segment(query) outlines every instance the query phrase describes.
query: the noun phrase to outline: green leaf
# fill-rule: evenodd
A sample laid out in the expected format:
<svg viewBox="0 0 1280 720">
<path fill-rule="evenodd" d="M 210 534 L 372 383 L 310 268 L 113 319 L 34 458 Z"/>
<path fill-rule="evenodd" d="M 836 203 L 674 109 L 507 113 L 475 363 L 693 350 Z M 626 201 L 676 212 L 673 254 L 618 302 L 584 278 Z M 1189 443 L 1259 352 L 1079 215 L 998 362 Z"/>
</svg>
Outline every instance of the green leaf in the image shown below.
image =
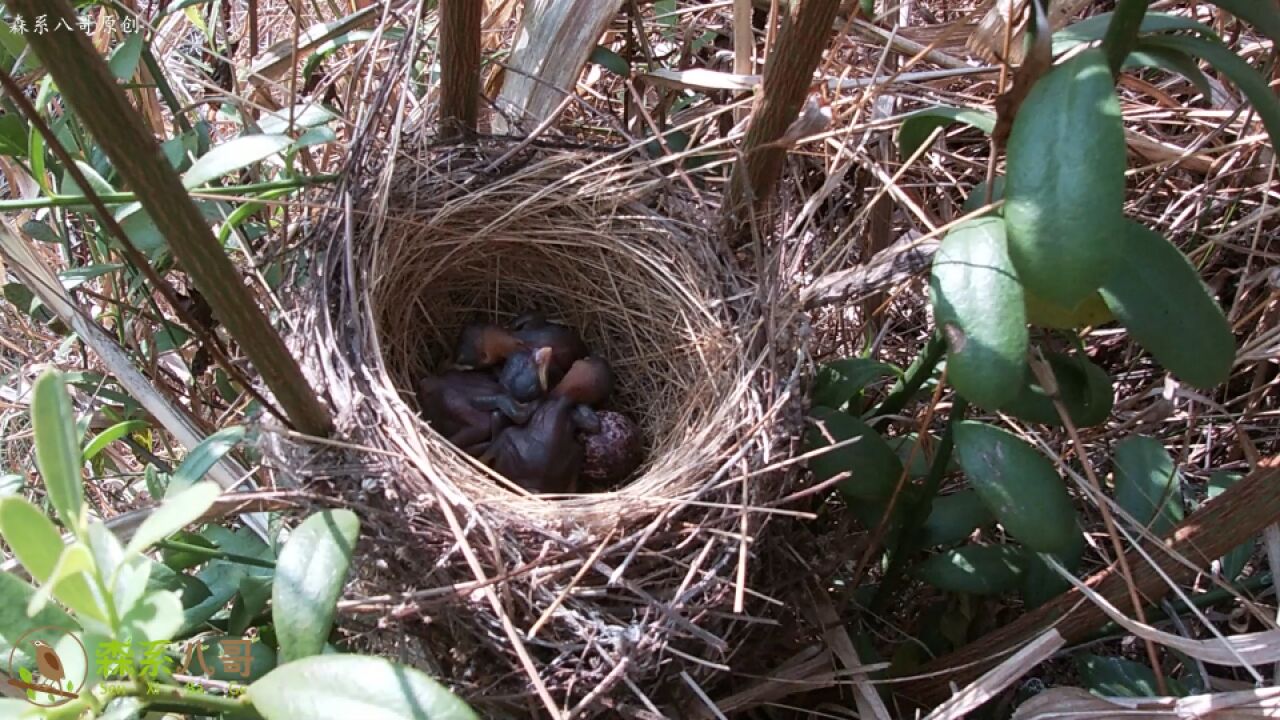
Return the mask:
<svg viewBox="0 0 1280 720">
<path fill-rule="evenodd" d="M 46 370 L 34 383 L 32 408 L 37 464 L 48 490 L 49 498 L 65 527 L 78 534 L 83 532 L 83 498 L 80 449 L 74 413 L 61 375 L 54 370 Z"/>
<path fill-rule="evenodd" d="M 1121 440 L 1114 448 L 1116 502 L 1141 525 L 1146 526 L 1157 536 L 1162 536 L 1183 520 L 1182 479 L 1172 459 L 1159 441 L 1147 436 L 1133 435 Z"/>
<path fill-rule="evenodd" d="M 211 679 L 242 684 L 252 683 L 261 678 L 277 667 L 277 655 L 271 647 L 260 641 L 254 641 L 236 656 L 223 649 L 224 643 L 241 643 L 244 639 L 233 634 L 207 637 L 201 640 L 202 655 L 211 671 L 209 675 Z M 234 664 L 222 659 L 226 657 L 233 657 L 240 661 Z M 247 664 L 246 673 L 241 671 L 241 663 Z"/>
<path fill-rule="evenodd" d="M 1152 36 L 1144 39 L 1144 47 L 1159 47 L 1201 58 L 1231 80 L 1250 101 L 1268 133 L 1273 146 L 1280 142 L 1280 100 L 1265 78 L 1255 69 L 1220 41 L 1203 39 L 1198 37 L 1169 35 L 1165 36 Z M 1268 12 L 1260 7 L 1259 12 Z"/>
<path fill-rule="evenodd" d="M 59 271 L 58 276 L 64 288 L 69 291 L 77 288 L 90 280 L 103 276 L 123 268 L 123 264 L 105 263 L 103 264 L 96 264 Z"/>
<path fill-rule="evenodd" d="M 223 489 L 214 482 L 200 482 L 187 489 L 175 494 L 171 492 L 160 507 L 142 522 L 126 549 L 127 555 L 139 552 L 162 540 L 177 531 L 196 521 L 213 503 L 220 495 Z"/>
<path fill-rule="evenodd" d="M 193 607 L 210 597 L 212 593 L 206 584 L 197 578 L 186 574 L 174 571 L 164 564 L 153 561 L 150 570 L 146 586 L 146 591 L 163 590 L 169 590 L 177 593 L 184 609 Z"/>
<path fill-rule="evenodd" d="M 26 124 L 20 116 L 11 113 L 0 116 L 0 156 L 25 157 L 28 149 L 28 129 Z"/>
<path fill-rule="evenodd" d="M 222 429 L 208 436 L 188 454 L 173 474 L 168 487 L 167 494 L 173 494 L 192 486 L 198 481 L 228 452 L 244 439 L 246 432 L 243 426 L 233 426 Z"/>
<path fill-rule="evenodd" d="M 902 435 L 883 438 L 898 458 L 907 471 L 908 477 L 915 479 L 922 479 L 928 474 L 932 460 L 933 451 L 938 447 L 939 439 L 931 434 L 927 436 L 922 446 L 913 452 L 918 436 L 916 432 Z"/>
<path fill-rule="evenodd" d="M 1124 232 L 1123 204 L 1126 148 L 1120 108 L 1105 55 L 1099 50 L 1087 50 L 1051 71 L 1034 84 L 1014 121 L 1008 143 L 1004 217 L 1007 230 L 1009 255 L 1026 290 L 1059 305 L 1073 308 L 1098 289 L 1111 267 L 1113 252 Z"/>
<path fill-rule="evenodd" d="M 325 124 L 337 117 L 336 113 L 317 103 L 310 102 L 297 105 L 290 109 L 286 108 L 276 111 L 264 112 L 259 122 L 259 128 L 265 135 L 274 135 L 293 130 L 309 128 Z"/>
<path fill-rule="evenodd" d="M 1021 593 L 1024 604 L 1028 609 L 1033 609 L 1071 588 L 1071 583 L 1045 562 L 1039 554 L 1029 554 L 1026 572 L 1022 580 Z M 1054 559 L 1069 572 L 1075 573 L 1081 564 L 1086 547 L 1083 533 L 1078 532 L 1073 535 L 1074 544 L 1068 551 L 1054 555 Z"/>
<path fill-rule="evenodd" d="M 207 588 L 209 594 L 201 599 L 194 605 L 186 606 L 183 615 L 183 624 L 178 632 L 178 636 L 185 636 L 193 633 L 225 606 L 237 592 L 241 579 L 246 573 L 244 566 L 222 561 L 213 561 L 197 575 L 197 579 Z"/>
<path fill-rule="evenodd" d="M 115 193 L 115 189 L 92 166 L 77 159 L 76 166 L 84 176 L 93 191 L 99 195 Z M 69 173 L 64 171 L 61 184 L 61 194 L 68 196 L 82 196 L 86 194 Z"/>
<path fill-rule="evenodd" d="M 975 184 L 963 203 L 962 214 L 972 213 L 987 204 L 986 195 L 987 182 L 983 180 Z M 1002 200 L 1004 196 L 1005 186 L 1004 176 L 998 175 L 993 178 L 992 202 Z M 995 209 L 979 217 L 996 216 L 1001 215 L 1001 209 Z"/>
<path fill-rule="evenodd" d="M 248 135 L 235 138 L 211 149 L 209 153 L 196 160 L 191 167 L 183 176 L 183 186 L 189 189 L 197 188 L 213 180 L 248 166 L 285 150 L 294 142 L 291 138 L 284 134 L 265 135 Z"/>
<path fill-rule="evenodd" d="M 1100 368 L 1083 355 L 1068 355 L 1046 351 L 1045 357 L 1058 385 L 1059 394 L 1073 424 L 1079 428 L 1101 424 L 1109 417 L 1113 404 L 1113 390 L 1110 377 Z M 1015 397 L 999 409 L 1024 420 L 1060 427 L 1064 425 L 1052 400 L 1031 373 Z"/>
<path fill-rule="evenodd" d="M 925 548 L 940 545 L 950 545 L 968 538 L 976 529 L 991 524 L 996 518 L 973 489 L 965 489 L 951 494 L 938 496 L 933 499 L 930 514 L 921 528 L 920 546 Z"/>
<path fill-rule="evenodd" d="M 150 574 L 154 567 L 161 567 L 149 558 L 139 555 L 122 561 L 118 564 L 111 579 L 111 592 L 117 614 L 128 614 L 147 593 L 150 583 Z"/>
<path fill-rule="evenodd" d="M 136 641 L 154 642 L 172 639 L 183 624 L 184 609 L 177 593 L 169 591 L 153 591 L 146 594 L 122 619 L 124 625 L 130 636 Z"/>
<path fill-rule="evenodd" d="M 112 52 L 108 63 L 108 67 L 113 77 L 121 81 L 128 81 L 134 76 L 141 58 L 145 37 L 144 33 L 127 33 L 123 42 Z"/>
<path fill-rule="evenodd" d="M 1167 369 L 1187 382 L 1202 389 L 1210 389 L 1228 379 L 1235 354 L 1234 337 L 1224 315 L 1186 257 L 1161 235 L 1134 222 L 1128 222 L 1123 251 L 1115 260 L 1115 266 L 1101 289 L 1103 298 L 1115 316 L 1136 340 Z"/>
<path fill-rule="evenodd" d="M 310 516 L 291 534 L 278 559 L 272 592 L 273 620 L 279 642 L 281 660 L 286 663 L 320 653 L 331 629 L 337 603 L 346 580 L 353 549 L 359 529 L 359 519 L 348 510 L 327 510 Z"/>
<path fill-rule="evenodd" d="M 1039 297 L 1031 292 L 1025 292 L 1027 319 L 1032 326 L 1072 330 L 1087 326 L 1099 326 L 1113 321 L 1114 317 L 1099 292 L 1093 293 L 1080 303 L 1073 307 L 1056 304 Z"/>
<path fill-rule="evenodd" d="M 21 496 L 12 496 L 0 500 L 0 532 L 16 557 L 34 580 L 44 583 L 51 575 L 63 550 L 63 540 L 53 524 L 45 514 Z"/>
<path fill-rule="evenodd" d="M 1028 338 L 1022 289 L 1007 250 L 1004 223 L 1000 218 L 975 218 L 956 227 L 944 238 L 934 258 L 930 288 L 930 297 L 937 325 L 947 343 L 948 378 L 966 399 L 985 408 L 994 409 L 1013 397 L 1027 371 L 1026 358 Z"/>
<path fill-rule="evenodd" d="M 89 523 L 86 538 L 87 544 L 93 556 L 96 569 L 102 578 L 109 578 L 115 573 L 125 558 L 123 546 L 118 539 L 106 526 L 103 522 L 95 520 Z"/>
<path fill-rule="evenodd" d="M 1140 38 L 1122 66 L 1124 70 L 1149 67 L 1184 76 L 1207 98 L 1212 97 L 1212 89 L 1206 77 L 1193 59 L 1183 53 L 1148 45 Z"/>
<path fill-rule="evenodd" d="M 877 432 L 860 419 L 828 408 L 816 407 L 810 412 L 813 423 L 806 434 L 806 449 L 812 450 L 857 438 L 852 442 L 810 459 L 809 466 L 817 482 L 824 482 L 843 473 L 849 474 L 838 486 L 842 495 L 851 501 L 885 499 L 891 495 L 903 472 L 902 465 L 893 450 Z"/>
<path fill-rule="evenodd" d="M 0 657 L 7 663 L 16 642 L 29 632 L 39 628 L 52 627 L 78 631 L 81 627 L 60 607 L 49 603 L 32 616 L 26 611 L 37 590 L 12 573 L 0 573 Z M 21 658 L 21 650 L 15 652 L 15 663 Z M 50 637 L 47 642 L 52 643 L 55 638 Z"/>
<path fill-rule="evenodd" d="M 902 121 L 898 139 L 900 157 L 904 160 L 912 156 L 936 129 L 956 123 L 960 123 L 976 128 L 989 135 L 995 128 L 996 116 L 988 111 L 944 106 L 937 106 L 924 109 L 907 115 Z"/>
<path fill-rule="evenodd" d="M 597 45 L 592 51 L 590 56 L 589 61 L 605 68 L 615 74 L 623 78 L 630 78 L 630 65 L 624 58 L 613 51 L 601 45 Z"/>
<path fill-rule="evenodd" d="M 419 671 L 376 657 L 337 654 L 310 657 L 282 665 L 248 687 L 248 695 L 254 708 L 267 720 L 292 720 L 296 718 L 308 718 L 312 720 L 348 720 L 355 717 L 365 720 L 479 720 L 478 716 L 461 700 L 452 694 L 442 685 Z"/>
<path fill-rule="evenodd" d="M 1009 545 L 984 546 L 968 545 L 931 556 L 913 571 L 917 578 L 944 591 L 983 595 L 999 594 L 1014 589 L 1025 571 L 1026 559 L 1025 551 Z"/>
<path fill-rule="evenodd" d="M 88 547 L 79 542 L 65 547 L 48 579 L 30 600 L 27 607 L 28 614 L 33 614 L 43 609 L 51 597 L 55 597 L 80 616 L 106 623 L 109 619 L 101 600 L 90 581 L 95 568 L 93 556 Z"/>
<path fill-rule="evenodd" d="M 853 357 L 825 364 L 819 368 L 811 396 L 812 404 L 841 410 L 871 382 L 882 377 L 893 376 L 901 377 L 901 371 L 892 365 L 867 358 Z"/>
<path fill-rule="evenodd" d="M 1029 548 L 1038 552 L 1061 553 L 1070 550 L 1079 532 L 1075 509 L 1063 483 L 1050 461 L 1030 445 L 1007 431 L 976 421 L 963 421 L 955 426 L 955 446 L 959 461 L 975 490 L 1009 533 Z"/>
<path fill-rule="evenodd" d="M 21 475 L 10 473 L 0 474 L 0 498 L 21 493 L 25 486 L 25 478 Z"/>
<path fill-rule="evenodd" d="M 1227 581 L 1233 581 L 1238 578 L 1254 552 L 1254 541 L 1251 539 L 1231 550 L 1221 558 L 1221 574 Z M 1217 471 L 1210 476 L 1207 486 L 1207 498 L 1211 500 L 1224 492 L 1243 477 L 1242 473 L 1223 471 Z"/>
<path fill-rule="evenodd" d="M 228 630 L 235 635 L 243 635 L 251 625 L 254 619 L 264 610 L 272 592 L 273 576 L 246 575 L 241 579 L 238 595 L 232 608 L 228 623 Z"/>
<path fill-rule="evenodd" d="M 136 420 L 132 421 L 125 421 L 114 424 L 101 432 L 89 443 L 85 447 L 82 454 L 86 462 L 90 461 L 106 448 L 110 444 L 127 436 L 134 432 L 144 430 L 148 427 L 146 422 Z"/>
<path fill-rule="evenodd" d="M 326 58 L 330 56 L 339 48 L 348 44 L 364 42 L 375 37 L 387 41 L 400 40 L 404 35 L 404 28 L 382 28 L 377 32 L 366 30 L 356 30 L 340 35 L 317 46 L 313 52 L 309 54 L 303 66 L 303 78 L 310 78 Z M 278 130 L 285 130 L 283 123 Z"/>
<path fill-rule="evenodd" d="M 1114 13 L 1106 12 L 1085 19 L 1054 33 L 1052 41 L 1052 52 L 1054 56 L 1062 54 L 1082 44 L 1103 40 Z M 1190 30 L 1217 39 L 1216 33 L 1207 26 L 1184 16 L 1151 12 L 1144 15 L 1139 32 L 1145 34 L 1186 30 Z"/>
<path fill-rule="evenodd" d="M 1077 669 L 1084 687 L 1102 696 L 1146 698 L 1160 695 L 1156 681 L 1154 672 L 1146 665 L 1118 657 L 1108 657 L 1089 654 L 1080 656 L 1076 660 Z M 1179 683 L 1171 678 L 1165 678 L 1170 692 L 1179 697 L 1186 694 Z"/>
<path fill-rule="evenodd" d="M 1270 4 L 1256 0 L 1210 0 L 1216 5 L 1252 25 L 1273 41 L 1280 44 L 1280 14 L 1274 4 Z"/>
</svg>

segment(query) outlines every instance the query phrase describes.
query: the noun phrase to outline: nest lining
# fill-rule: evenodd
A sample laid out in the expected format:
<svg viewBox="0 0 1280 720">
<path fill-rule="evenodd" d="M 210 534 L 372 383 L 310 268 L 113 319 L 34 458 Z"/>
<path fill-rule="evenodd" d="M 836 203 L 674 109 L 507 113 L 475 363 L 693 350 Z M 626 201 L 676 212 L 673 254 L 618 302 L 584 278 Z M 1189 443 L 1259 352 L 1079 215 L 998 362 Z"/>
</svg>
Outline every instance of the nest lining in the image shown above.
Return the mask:
<svg viewBox="0 0 1280 720">
<path fill-rule="evenodd" d="M 437 662 L 429 668 L 472 700 L 490 706 L 543 684 L 562 706 L 585 702 L 648 707 L 671 688 L 672 668 L 687 667 L 690 678 L 705 678 L 736 652 L 732 640 L 762 612 L 749 585 L 762 561 L 768 512 L 751 510 L 790 493 L 795 466 L 777 467 L 792 452 L 801 414 L 795 399 L 802 354 L 778 351 L 803 344 L 786 336 L 799 314 L 779 296 L 769 297 L 717 255 L 705 211 L 673 194 L 670 185 L 630 159 L 561 152 L 528 152 L 517 167 L 493 172 L 487 164 L 507 147 L 437 152 L 424 145 L 409 162 L 399 161 L 368 186 L 354 212 L 321 224 L 331 244 L 316 269 L 318 294 L 308 300 L 296 345 L 329 393 L 342 434 L 358 444 L 382 449 L 376 482 L 350 483 L 353 494 L 373 486 L 381 504 L 405 515 L 403 527 L 377 529 L 389 542 L 393 569 L 368 582 L 368 594 L 454 586 L 501 577 L 502 612 L 472 596 L 438 593 L 419 607 L 439 619 L 425 640 Z M 578 328 L 592 349 L 612 362 L 618 380 L 611 404 L 639 422 L 647 441 L 647 458 L 634 480 L 609 492 L 559 497 L 529 496 L 467 456 L 419 419 L 412 387 L 450 355 L 460 327 L 475 320 L 502 321 L 533 309 Z M 538 633 L 524 645 L 539 669 L 536 683 L 516 651 L 510 627 L 526 632 L 537 624 Z M 762 342 L 762 308 L 768 308 L 775 349 Z M 746 590 L 745 616 L 731 612 Z"/>
</svg>

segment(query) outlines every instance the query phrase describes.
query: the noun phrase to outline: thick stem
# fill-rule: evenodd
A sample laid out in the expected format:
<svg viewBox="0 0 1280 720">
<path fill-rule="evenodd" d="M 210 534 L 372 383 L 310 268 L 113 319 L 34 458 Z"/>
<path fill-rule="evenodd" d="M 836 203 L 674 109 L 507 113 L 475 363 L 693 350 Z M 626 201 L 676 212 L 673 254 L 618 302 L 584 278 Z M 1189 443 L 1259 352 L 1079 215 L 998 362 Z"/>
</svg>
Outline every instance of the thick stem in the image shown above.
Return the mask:
<svg viewBox="0 0 1280 720">
<path fill-rule="evenodd" d="M 104 705 L 112 699 L 123 697 L 136 697 L 146 702 L 149 706 L 160 705 L 179 708 L 188 712 L 194 710 L 203 714 L 218 715 L 224 714 L 235 717 L 259 718 L 263 717 L 253 708 L 247 697 L 229 697 L 194 691 L 178 686 L 158 683 L 136 682 L 105 682 L 97 689 L 104 697 Z"/>
<path fill-rule="evenodd" d="M 839 0 L 806 0 L 786 16 L 777 44 L 766 61 L 760 102 L 753 114 L 742 147 L 742 160 L 734 166 L 725 206 L 731 234 L 737 234 L 746 226 L 752 210 L 767 203 L 780 176 L 786 151 L 778 142 L 797 118 L 813 82 L 813 75 L 828 44 L 840 4 Z"/>
<path fill-rule="evenodd" d="M 1159 568 L 1153 567 L 1135 549 L 1126 554 L 1136 590 L 1148 602 L 1156 602 L 1170 590 L 1161 571 L 1174 582 L 1185 583 L 1201 572 L 1196 565 L 1209 563 L 1280 519 L 1280 494 L 1274 491 L 1280 480 L 1280 458 L 1271 458 L 1237 483 L 1192 514 L 1165 537 L 1164 547 L 1157 548 L 1150 542 L 1143 543 Z M 947 699 L 952 684 L 962 687 L 1004 657 L 1049 627 L 1055 627 L 1069 644 L 1078 643 L 1110 620 L 1098 606 L 1083 600 L 1081 593 L 1073 588 L 1025 615 L 954 652 L 912 670 L 914 679 L 894 687 L 905 697 L 930 706 Z M 1086 583 L 1115 606 L 1125 605 L 1130 590 L 1116 563 L 1087 579 Z M 1188 559 L 1191 567 L 1176 559 L 1176 555 Z"/>
<path fill-rule="evenodd" d="M 149 132 L 85 34 L 57 32 L 25 36 L 82 122 L 91 132 L 122 177 L 139 195 L 139 200 L 167 239 L 172 251 L 233 337 L 239 342 L 294 425 L 307 434 L 325 436 L 332 428 L 332 418 L 302 374 L 301 369 L 225 254 L 175 172 L 164 157 L 155 138 Z M 78 19 L 66 0 L 11 0 L 9 7 L 32 23 L 37 16 L 46 15 L 50 26 L 75 26 Z"/>
<path fill-rule="evenodd" d="M 890 564 L 870 605 L 871 611 L 876 614 L 883 609 L 885 604 L 893 595 L 902 578 L 908 559 L 921 549 L 917 540 L 920 528 L 924 526 L 931 512 L 934 500 L 951 459 L 954 446 L 954 426 L 963 419 L 969 404 L 957 395 L 954 399 L 947 425 L 936 449 L 936 453 L 927 475 L 922 484 L 920 501 L 908 509 L 905 523 L 890 554 Z"/>
<path fill-rule="evenodd" d="M 945 351 L 945 343 L 940 334 L 934 333 L 921 353 L 907 370 L 903 379 L 896 383 L 885 398 L 872 414 L 873 425 L 878 419 L 898 413 L 923 385 L 932 374 Z"/>
<path fill-rule="evenodd" d="M 1118 76 L 1124 61 L 1135 46 L 1141 25 L 1149 4 L 1149 0 L 1120 0 L 1113 14 L 1103 41 L 1103 46 L 1112 76 Z"/>
<path fill-rule="evenodd" d="M 484 3 L 477 0 L 442 0 L 440 6 L 441 104 L 441 135 L 448 137 L 468 136 L 476 133 L 478 118 L 478 99 L 480 92 L 481 28 Z"/>
</svg>

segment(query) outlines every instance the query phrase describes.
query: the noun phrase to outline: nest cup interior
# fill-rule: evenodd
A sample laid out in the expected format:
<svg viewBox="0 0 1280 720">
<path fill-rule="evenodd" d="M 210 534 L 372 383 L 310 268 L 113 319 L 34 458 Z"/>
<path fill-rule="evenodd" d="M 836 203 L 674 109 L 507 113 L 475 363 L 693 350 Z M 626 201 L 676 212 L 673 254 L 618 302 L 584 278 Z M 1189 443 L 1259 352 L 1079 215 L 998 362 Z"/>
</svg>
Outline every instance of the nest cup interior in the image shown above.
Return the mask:
<svg viewBox="0 0 1280 720">
<path fill-rule="evenodd" d="M 715 423 L 741 373 L 742 355 L 723 316 L 713 256 L 696 256 L 688 250 L 694 244 L 673 232 L 670 224 L 641 214 L 632 218 L 561 206 L 550 212 L 526 212 L 508 226 L 494 222 L 495 208 L 486 205 L 471 215 L 456 208 L 445 217 L 406 211 L 388 225 L 369 269 L 370 308 L 383 364 L 402 401 L 416 413 L 418 406 L 412 390 L 423 375 L 440 369 L 450 359 L 461 327 L 474 321 L 507 322 L 523 312 L 538 311 L 579 330 L 592 352 L 609 360 L 616 374 L 613 394 L 602 407 L 627 413 L 644 431 L 646 461 L 622 488 L 613 488 L 612 497 L 671 496 L 702 477 L 720 448 Z M 444 475 L 459 488 L 492 501 L 521 499 L 418 419 L 415 427 L 434 459 L 447 460 Z M 562 504 L 582 503 L 592 496 L 561 500 Z"/>
</svg>

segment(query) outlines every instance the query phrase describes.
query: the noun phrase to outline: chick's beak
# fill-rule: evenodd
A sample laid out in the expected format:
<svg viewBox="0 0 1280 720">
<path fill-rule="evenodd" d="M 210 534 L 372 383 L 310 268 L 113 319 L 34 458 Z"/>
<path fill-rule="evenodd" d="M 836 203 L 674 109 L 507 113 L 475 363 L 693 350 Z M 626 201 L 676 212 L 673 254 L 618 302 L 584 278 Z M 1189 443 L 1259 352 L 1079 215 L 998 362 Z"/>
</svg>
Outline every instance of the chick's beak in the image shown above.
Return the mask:
<svg viewBox="0 0 1280 720">
<path fill-rule="evenodd" d="M 549 387 L 549 368 L 552 357 L 552 350 L 549 348 L 539 348 L 535 354 L 535 362 L 537 369 L 537 373 L 540 386 L 546 391 Z"/>
</svg>

